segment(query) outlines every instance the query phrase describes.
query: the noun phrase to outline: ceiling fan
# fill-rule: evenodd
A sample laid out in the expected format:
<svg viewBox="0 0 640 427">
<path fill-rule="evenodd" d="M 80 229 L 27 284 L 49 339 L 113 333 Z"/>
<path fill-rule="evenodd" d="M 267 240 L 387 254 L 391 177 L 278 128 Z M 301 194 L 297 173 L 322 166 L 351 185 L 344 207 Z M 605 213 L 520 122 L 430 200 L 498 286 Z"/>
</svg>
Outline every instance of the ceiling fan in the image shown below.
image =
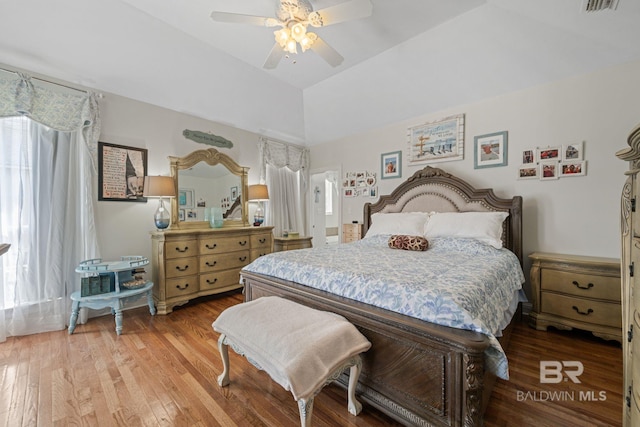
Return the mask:
<svg viewBox="0 0 640 427">
<path fill-rule="evenodd" d="M 276 0 L 276 17 L 272 18 L 225 12 L 213 11 L 210 17 L 216 22 L 239 23 L 270 27 L 282 27 L 274 32 L 276 41 L 263 66 L 266 70 L 275 68 L 286 53 L 295 54 L 299 45 L 303 52 L 309 49 L 314 51 L 333 67 L 340 65 L 344 59 L 334 48 L 330 46 L 314 33 L 307 31 L 309 25 L 317 28 L 366 17 L 372 15 L 372 5 L 370 0 L 350 0 L 340 4 L 315 11 L 309 0 Z"/>
</svg>

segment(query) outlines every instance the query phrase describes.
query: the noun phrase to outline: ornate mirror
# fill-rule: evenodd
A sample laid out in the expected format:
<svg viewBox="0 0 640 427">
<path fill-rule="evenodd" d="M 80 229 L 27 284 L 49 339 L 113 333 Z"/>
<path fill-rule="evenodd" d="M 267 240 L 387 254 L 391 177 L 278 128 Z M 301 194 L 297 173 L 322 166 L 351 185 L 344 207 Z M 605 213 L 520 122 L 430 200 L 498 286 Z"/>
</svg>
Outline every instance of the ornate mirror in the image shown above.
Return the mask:
<svg viewBox="0 0 640 427">
<path fill-rule="evenodd" d="M 248 192 L 248 168 L 239 165 L 229 157 L 213 148 L 195 151 L 184 157 L 177 157 L 169 156 L 171 173 L 173 178 L 177 196 L 171 200 L 171 228 L 210 228 L 209 219 L 211 208 L 221 208 L 224 227 L 235 226 L 248 226 L 248 204 L 246 199 Z"/>
</svg>

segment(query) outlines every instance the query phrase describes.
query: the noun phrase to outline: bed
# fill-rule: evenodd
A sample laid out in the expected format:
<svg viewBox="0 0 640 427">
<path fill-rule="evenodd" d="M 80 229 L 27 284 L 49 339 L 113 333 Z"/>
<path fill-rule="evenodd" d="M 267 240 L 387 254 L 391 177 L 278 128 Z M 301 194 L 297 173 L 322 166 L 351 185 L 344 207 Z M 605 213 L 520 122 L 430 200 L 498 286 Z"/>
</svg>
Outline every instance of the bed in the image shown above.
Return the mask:
<svg viewBox="0 0 640 427">
<path fill-rule="evenodd" d="M 493 368 L 495 350 L 507 348 L 510 328 L 506 324 L 517 315 L 513 314 L 518 301 L 514 293 L 501 316 L 505 317 L 497 332 L 482 333 L 483 328 L 472 330 L 443 325 L 385 308 L 381 304 L 357 301 L 346 286 L 344 293 L 337 293 L 329 284 L 324 290 L 305 283 L 306 273 L 301 272 L 291 281 L 274 269 L 288 253 L 276 253 L 260 258 L 241 271 L 246 301 L 270 295 L 277 295 L 311 307 L 338 313 L 354 324 L 372 343 L 371 349 L 363 355 L 363 368 L 357 391 L 362 400 L 406 425 L 473 426 L 483 425 L 483 413 L 497 374 L 504 378 L 504 365 L 501 372 Z M 363 230 L 373 232 L 382 217 L 388 218 L 396 214 L 411 216 L 418 213 L 458 213 L 469 212 L 502 213 L 499 233 L 500 246 L 508 248 L 492 251 L 515 259 L 521 286 L 524 277 L 522 270 L 522 198 L 518 196 L 506 199 L 497 197 L 491 189 L 476 189 L 466 182 L 438 168 L 428 167 L 418 171 L 395 189 L 392 193 L 364 206 Z M 358 252 L 359 245 L 375 250 L 387 243 L 387 235 L 383 234 L 364 237 L 362 241 L 336 246 L 335 250 Z M 434 238 L 426 253 L 436 253 L 451 243 L 449 238 Z M 332 250 L 332 248 L 317 248 L 298 251 L 297 257 L 312 256 L 313 250 Z M 422 256 L 409 251 L 387 251 L 394 256 Z M 349 384 L 346 372 L 338 381 L 345 387 Z M 328 278 L 334 274 L 326 270 L 323 275 Z M 471 244 L 465 239 L 459 239 L 464 245 Z M 376 264 L 385 264 L 372 260 L 371 269 Z"/>
</svg>

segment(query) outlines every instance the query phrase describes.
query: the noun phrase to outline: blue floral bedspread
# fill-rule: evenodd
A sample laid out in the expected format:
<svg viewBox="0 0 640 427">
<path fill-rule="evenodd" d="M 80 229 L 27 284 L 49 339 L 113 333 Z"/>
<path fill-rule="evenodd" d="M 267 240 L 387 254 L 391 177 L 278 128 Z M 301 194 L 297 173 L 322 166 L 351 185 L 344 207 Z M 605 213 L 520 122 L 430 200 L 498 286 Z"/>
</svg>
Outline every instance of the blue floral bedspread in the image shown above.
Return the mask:
<svg viewBox="0 0 640 427">
<path fill-rule="evenodd" d="M 496 249 L 488 245 L 471 239 L 447 238 L 431 239 L 428 251 L 409 251 L 389 248 L 387 243 L 389 236 L 379 235 L 348 244 L 275 253 L 258 258 L 242 270 L 281 278 L 433 323 L 484 333 L 492 342 L 486 352 L 487 368 L 501 378 L 508 379 L 508 366 L 506 356 L 495 336 L 499 330 L 505 312 L 515 293 L 521 288 L 525 278 L 517 257 L 507 249 Z"/>
</svg>

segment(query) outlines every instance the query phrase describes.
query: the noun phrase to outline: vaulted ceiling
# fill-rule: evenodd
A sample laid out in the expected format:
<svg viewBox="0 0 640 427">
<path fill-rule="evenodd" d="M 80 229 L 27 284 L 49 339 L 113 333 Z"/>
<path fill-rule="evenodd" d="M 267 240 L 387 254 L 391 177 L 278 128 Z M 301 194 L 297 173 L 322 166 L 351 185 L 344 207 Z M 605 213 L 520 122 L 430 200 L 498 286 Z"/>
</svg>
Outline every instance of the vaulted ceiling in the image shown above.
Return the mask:
<svg viewBox="0 0 640 427">
<path fill-rule="evenodd" d="M 109 92 L 291 142 L 315 144 L 490 97 L 640 59 L 640 1 L 620 0 L 617 10 L 585 13 L 583 0 L 372 0 L 372 16 L 314 30 L 344 57 L 344 62 L 334 69 L 311 50 L 282 60 L 275 70 L 261 68 L 274 42 L 273 28 L 216 22 L 209 18 L 212 10 L 274 17 L 276 0 L 55 0 L 0 0 L 0 64 L 20 68 L 105 92 Z M 346 0 L 310 0 L 315 10 L 340 4 Z"/>
</svg>

